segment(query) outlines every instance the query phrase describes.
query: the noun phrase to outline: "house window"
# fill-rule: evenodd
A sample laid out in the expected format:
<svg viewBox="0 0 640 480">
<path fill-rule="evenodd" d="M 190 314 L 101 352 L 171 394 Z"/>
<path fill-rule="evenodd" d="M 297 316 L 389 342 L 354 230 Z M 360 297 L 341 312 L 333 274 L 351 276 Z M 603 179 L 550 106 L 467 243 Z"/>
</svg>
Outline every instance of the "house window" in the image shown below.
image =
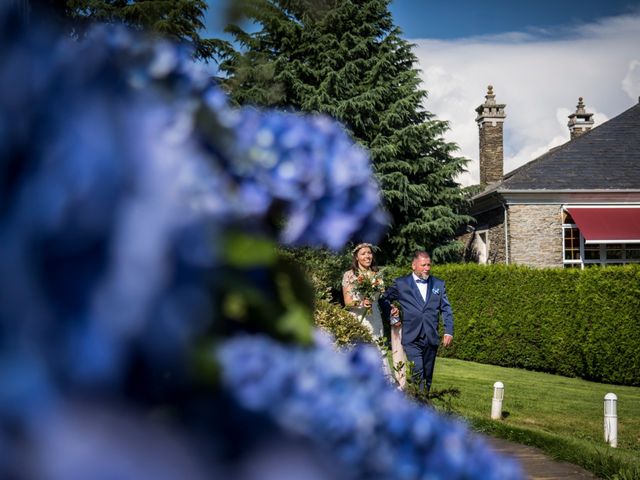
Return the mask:
<svg viewBox="0 0 640 480">
<path fill-rule="evenodd" d="M 563 225 L 563 234 L 564 238 L 563 253 L 564 262 L 567 263 L 580 262 L 581 257 L 580 252 L 580 234 L 578 228 L 574 225 Z"/>
<path fill-rule="evenodd" d="M 640 261 L 640 245 L 629 245 L 627 249 L 626 250 L 626 259 L 631 261 L 632 260 Z"/>
<path fill-rule="evenodd" d="M 572 223 L 565 223 L 563 226 L 563 264 L 565 268 L 584 268 L 592 266 L 621 265 L 629 263 L 640 263 L 640 244 L 616 244 L 606 243 L 598 244 L 586 243 L 577 226 Z M 569 222 L 572 220 L 568 215 L 564 222 Z"/>
<path fill-rule="evenodd" d="M 624 248 L 622 244 L 605 244 L 606 259 L 610 261 L 622 260 L 624 256 Z"/>
<path fill-rule="evenodd" d="M 601 246 L 598 244 L 584 244 L 584 257 L 585 261 L 599 261 L 601 257 Z"/>
</svg>

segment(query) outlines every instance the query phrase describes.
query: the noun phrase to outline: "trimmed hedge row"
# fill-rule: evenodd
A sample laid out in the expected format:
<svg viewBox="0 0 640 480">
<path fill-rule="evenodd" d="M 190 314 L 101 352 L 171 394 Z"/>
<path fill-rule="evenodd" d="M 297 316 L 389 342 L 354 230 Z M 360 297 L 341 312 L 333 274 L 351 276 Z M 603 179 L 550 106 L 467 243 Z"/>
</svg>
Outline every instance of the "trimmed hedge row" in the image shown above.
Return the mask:
<svg viewBox="0 0 640 480">
<path fill-rule="evenodd" d="M 524 267 L 499 265 L 483 266 L 466 264 L 436 266 L 432 273 L 446 281 L 449 298 L 453 306 L 455 318 L 455 340 L 453 348 L 441 350 L 441 355 L 485 363 L 541 371 L 603 382 L 640 386 L 640 265 L 579 270 L 573 269 L 536 269 Z M 388 269 L 395 274 L 397 269 Z"/>
</svg>

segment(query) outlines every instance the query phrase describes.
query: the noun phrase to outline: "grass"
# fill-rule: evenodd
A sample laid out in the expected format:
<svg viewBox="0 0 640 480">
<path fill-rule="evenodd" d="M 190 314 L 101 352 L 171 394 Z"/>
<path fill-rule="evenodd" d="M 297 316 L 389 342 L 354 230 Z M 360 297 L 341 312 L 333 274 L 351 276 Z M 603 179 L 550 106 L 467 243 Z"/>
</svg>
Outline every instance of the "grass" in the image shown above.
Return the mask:
<svg viewBox="0 0 640 480">
<path fill-rule="evenodd" d="M 465 417 L 475 430 L 540 448 L 553 457 L 579 465 L 603 478 L 620 479 L 640 479 L 640 388 L 596 383 L 578 379 L 518 369 L 512 369 L 446 358 L 437 358 L 433 388 L 438 390 L 456 388 L 460 390 L 460 397 L 449 400 L 453 413 Z M 618 449 L 613 449 L 604 442 L 603 429 L 603 396 L 611 391 L 618 396 L 617 410 L 618 418 Z M 495 421 L 489 420 L 494 381 L 504 382 L 503 420 Z"/>
</svg>

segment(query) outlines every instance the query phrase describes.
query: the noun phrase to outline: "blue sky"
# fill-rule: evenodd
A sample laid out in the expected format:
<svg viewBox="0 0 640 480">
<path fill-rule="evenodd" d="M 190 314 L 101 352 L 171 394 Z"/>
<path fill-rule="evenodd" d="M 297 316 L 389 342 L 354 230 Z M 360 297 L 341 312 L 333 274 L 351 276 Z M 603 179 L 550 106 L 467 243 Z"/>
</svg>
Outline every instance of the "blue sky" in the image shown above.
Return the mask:
<svg viewBox="0 0 640 480">
<path fill-rule="evenodd" d="M 424 107 L 451 126 L 444 138 L 459 145 L 459 155 L 469 158 L 468 171 L 458 179 L 464 185 L 478 183 L 478 128 L 475 122 L 475 108 L 484 101 L 487 85 L 493 85 L 497 101 L 506 104 L 507 118 L 504 127 L 505 173 L 570 140 L 566 117 L 574 111 L 579 97 L 583 97 L 589 112 L 593 113 L 596 126 L 636 104 L 640 96 L 640 0 L 630 1 L 607 0 L 574 2 L 559 0 L 518 1 L 514 0 L 469 0 L 429 1 L 395 0 L 390 7 L 395 23 L 404 31 L 404 37 L 413 44 L 424 89 L 429 93 Z M 207 20 L 208 32 L 220 33 L 219 6 L 224 0 L 207 0 L 212 5 Z"/>
<path fill-rule="evenodd" d="M 483 35 L 490 35 L 515 31 L 547 32 L 560 35 L 564 28 L 591 22 L 600 18 L 620 15 L 631 12 L 640 6 L 640 0 L 595 0 L 583 1 L 549 0 L 526 1 L 510 0 L 491 0 L 487 1 L 473 0 L 440 0 L 436 1 L 420 0 L 393 0 L 390 5 L 394 21 L 400 27 L 407 38 L 455 39 Z M 210 6 L 207 16 L 206 25 L 209 32 L 219 34 L 221 29 L 220 7 L 234 0 L 206 0 Z"/>
<path fill-rule="evenodd" d="M 516 31 L 548 32 L 552 34 L 561 35 L 563 30 L 568 27 L 591 22 L 600 18 L 628 13 L 640 5 L 640 1 L 618 0 L 577 1 L 555 0 L 520 1 L 516 0 L 461 0 L 441 1 L 394 0 L 390 7 L 395 23 L 399 25 L 407 38 L 422 38 L 451 39 Z"/>
</svg>

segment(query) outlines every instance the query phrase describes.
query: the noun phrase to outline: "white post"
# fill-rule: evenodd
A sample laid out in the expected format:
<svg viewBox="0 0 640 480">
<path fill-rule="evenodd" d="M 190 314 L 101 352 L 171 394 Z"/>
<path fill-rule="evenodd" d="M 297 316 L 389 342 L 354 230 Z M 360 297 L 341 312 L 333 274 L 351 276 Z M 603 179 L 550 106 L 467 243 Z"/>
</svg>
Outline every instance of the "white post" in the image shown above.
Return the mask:
<svg viewBox="0 0 640 480">
<path fill-rule="evenodd" d="M 613 393 L 607 393 L 604 398 L 604 434 L 605 440 L 611 447 L 616 448 L 617 446 L 617 414 L 616 410 L 617 396 Z"/>
<path fill-rule="evenodd" d="M 504 396 L 504 386 L 502 382 L 498 381 L 494 383 L 494 392 L 492 402 L 491 415 L 491 419 L 496 420 L 502 418 L 502 403 Z"/>
</svg>

